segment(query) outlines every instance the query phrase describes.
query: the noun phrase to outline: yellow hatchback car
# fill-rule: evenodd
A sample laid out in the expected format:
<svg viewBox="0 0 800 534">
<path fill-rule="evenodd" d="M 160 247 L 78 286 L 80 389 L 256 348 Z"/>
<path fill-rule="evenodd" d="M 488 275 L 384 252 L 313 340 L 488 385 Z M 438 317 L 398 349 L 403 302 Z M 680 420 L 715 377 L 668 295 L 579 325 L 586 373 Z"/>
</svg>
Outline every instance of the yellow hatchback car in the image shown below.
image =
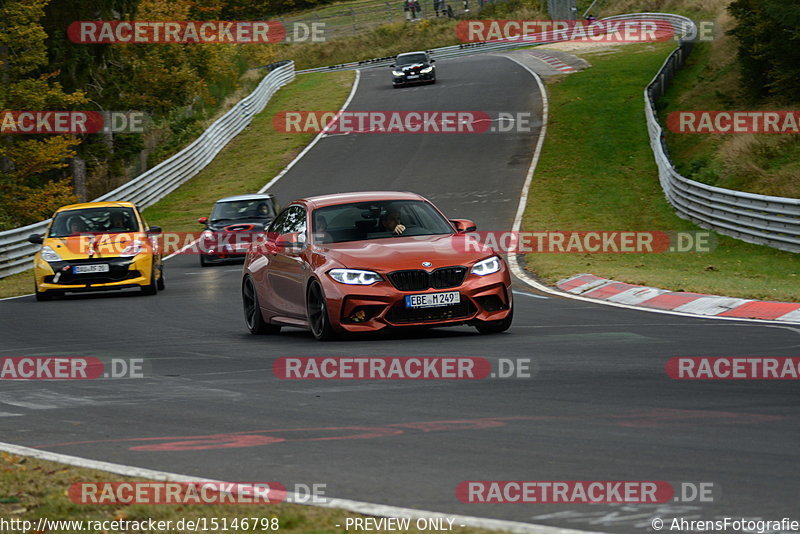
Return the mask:
<svg viewBox="0 0 800 534">
<path fill-rule="evenodd" d="M 64 206 L 56 211 L 45 234 L 33 234 L 27 239 L 32 243 L 43 245 L 34 257 L 35 294 L 37 300 L 48 300 L 54 296 L 70 292 L 97 291 L 139 287 L 144 294 L 153 295 L 165 287 L 162 258 L 157 237 L 163 232 L 158 226 L 148 226 L 136 206 L 130 202 L 93 202 Z"/>
</svg>

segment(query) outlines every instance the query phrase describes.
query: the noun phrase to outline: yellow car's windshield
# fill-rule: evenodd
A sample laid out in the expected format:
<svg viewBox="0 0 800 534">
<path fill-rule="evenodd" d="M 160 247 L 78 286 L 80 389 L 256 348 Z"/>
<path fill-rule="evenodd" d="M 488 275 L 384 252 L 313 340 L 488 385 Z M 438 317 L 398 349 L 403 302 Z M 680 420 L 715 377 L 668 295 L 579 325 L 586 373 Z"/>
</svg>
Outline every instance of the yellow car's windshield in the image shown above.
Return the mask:
<svg viewBox="0 0 800 534">
<path fill-rule="evenodd" d="M 139 231 L 139 225 L 133 209 L 128 207 L 106 207 L 64 211 L 57 213 L 54 218 L 47 237 L 65 237 L 87 233 L 118 233 Z"/>
</svg>

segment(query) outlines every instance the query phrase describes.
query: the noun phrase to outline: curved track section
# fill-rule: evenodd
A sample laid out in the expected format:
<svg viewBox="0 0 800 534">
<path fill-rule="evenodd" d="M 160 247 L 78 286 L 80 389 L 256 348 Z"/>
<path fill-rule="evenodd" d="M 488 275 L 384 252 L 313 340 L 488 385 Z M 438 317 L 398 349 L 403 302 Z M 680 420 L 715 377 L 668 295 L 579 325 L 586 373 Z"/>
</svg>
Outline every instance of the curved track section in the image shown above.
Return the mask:
<svg viewBox="0 0 800 534">
<path fill-rule="evenodd" d="M 182 256 L 168 262 L 168 290 L 156 297 L 118 294 L 78 297 L 42 304 L 29 297 L 0 302 L 1 356 L 63 355 L 145 359 L 145 379 L 0 382 L 0 433 L 3 441 L 71 455 L 213 479 L 326 484 L 329 496 L 437 511 L 610 532 L 642 532 L 653 515 L 709 519 L 727 515 L 776 519 L 796 513 L 798 418 L 796 384 L 785 382 L 685 382 L 668 379 L 663 367 L 669 357 L 689 355 L 752 356 L 797 356 L 800 337 L 794 328 L 658 315 L 518 292 L 515 324 L 508 333 L 486 338 L 465 327 L 388 335 L 324 344 L 316 343 L 307 332 L 288 329 L 278 337 L 258 337 L 247 334 L 241 315 L 239 266 L 199 269 L 197 258 Z M 367 189 L 413 190 L 428 196 L 452 217 L 474 218 L 483 229 L 510 229 L 536 141 L 536 132 L 472 135 L 357 135 L 325 137 L 272 188 L 282 202 L 304 195 Z M 486 55 L 439 63 L 438 84 L 393 91 L 385 71 L 366 71 L 349 109 L 528 111 L 542 113 L 536 82 L 524 68 L 506 59 Z M 714 503 L 612 506 L 577 504 L 465 504 L 456 499 L 456 486 L 463 480 L 649 480 L 713 482 L 719 490 Z M 466 356 L 531 359 L 532 377 L 467 381 L 280 381 L 272 375 L 272 361 L 283 356 L 389 356 Z"/>
</svg>

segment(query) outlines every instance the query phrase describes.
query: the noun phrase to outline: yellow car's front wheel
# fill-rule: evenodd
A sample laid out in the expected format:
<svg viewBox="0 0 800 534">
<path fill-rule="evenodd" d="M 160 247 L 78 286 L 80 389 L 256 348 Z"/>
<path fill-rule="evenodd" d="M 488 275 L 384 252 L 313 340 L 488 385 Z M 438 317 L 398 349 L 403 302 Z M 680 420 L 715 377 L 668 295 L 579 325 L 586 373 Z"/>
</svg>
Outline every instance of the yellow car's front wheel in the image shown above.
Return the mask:
<svg viewBox="0 0 800 534">
<path fill-rule="evenodd" d="M 52 292 L 42 292 L 38 291 L 38 289 L 36 285 L 34 285 L 35 297 L 37 301 L 48 301 L 53 299 L 54 295 Z"/>
<path fill-rule="evenodd" d="M 151 272 L 149 280 L 149 284 L 145 285 L 146 286 L 141 286 L 141 290 L 143 294 L 148 295 L 153 295 L 157 294 L 158 288 L 158 284 L 156 278 L 156 273 L 155 268 Z"/>
</svg>

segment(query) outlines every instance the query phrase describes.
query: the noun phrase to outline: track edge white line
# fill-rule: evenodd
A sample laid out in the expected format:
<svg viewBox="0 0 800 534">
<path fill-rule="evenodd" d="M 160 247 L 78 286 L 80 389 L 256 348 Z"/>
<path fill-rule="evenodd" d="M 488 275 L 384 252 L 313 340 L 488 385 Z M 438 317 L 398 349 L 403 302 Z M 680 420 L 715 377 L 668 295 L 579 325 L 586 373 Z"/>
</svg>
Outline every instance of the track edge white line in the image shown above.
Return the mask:
<svg viewBox="0 0 800 534">
<path fill-rule="evenodd" d="M 508 254 L 508 260 L 511 271 L 517 278 L 539 291 L 549 294 L 575 300 L 579 300 L 598 304 L 647 312 L 695 318 L 757 323 L 771 325 L 784 325 L 797 326 L 795 322 L 761 319 L 712 316 L 658 309 L 612 302 L 576 295 L 556 289 L 541 283 L 528 275 L 520 265 L 516 254 Z M 535 149 L 521 193 L 517 211 L 512 228 L 512 232 L 519 232 L 526 207 L 529 189 L 538 163 L 546 134 L 549 111 L 549 102 L 545 88 L 540 76 L 533 70 L 510 55 L 501 55 L 518 64 L 532 75 L 538 84 L 542 97 L 542 124 Z"/>
<path fill-rule="evenodd" d="M 520 522 L 460 515 L 370 503 L 346 499 L 329 498 L 326 503 L 293 502 L 293 504 L 345 510 L 366 515 L 386 517 L 428 518 L 448 518 L 454 520 L 454 524 L 486 529 L 523 534 L 604 534 L 593 531 L 586 531 Z M 222 481 L 184 475 L 89 459 L 0 442 L 0 450 L 7 453 L 89 469 L 97 470 L 129 477 L 144 478 L 152 480 L 191 483 L 217 483 Z M 306 497 L 287 492 L 288 500 L 301 501 Z"/>
</svg>

